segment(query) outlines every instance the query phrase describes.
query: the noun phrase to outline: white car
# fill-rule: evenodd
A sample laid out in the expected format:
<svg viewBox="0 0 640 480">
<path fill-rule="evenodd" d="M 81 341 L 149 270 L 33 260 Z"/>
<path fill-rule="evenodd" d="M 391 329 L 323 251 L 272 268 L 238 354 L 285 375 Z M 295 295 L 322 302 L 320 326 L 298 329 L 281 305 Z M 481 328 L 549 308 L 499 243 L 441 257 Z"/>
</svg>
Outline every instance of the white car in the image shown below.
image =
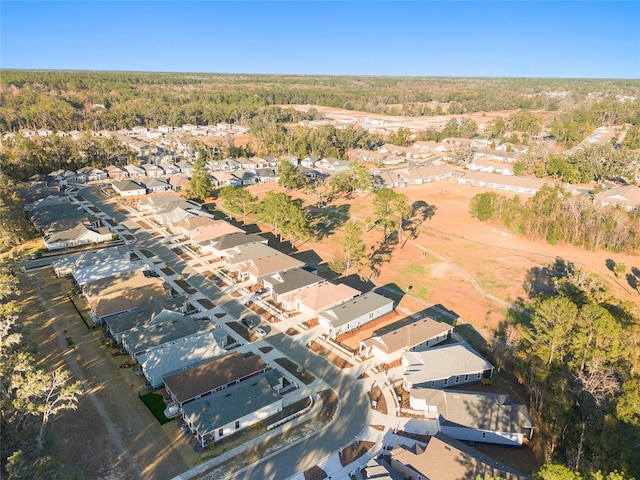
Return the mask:
<svg viewBox="0 0 640 480">
<path fill-rule="evenodd" d="M 266 334 L 265 330 L 260 327 L 255 327 L 253 330 L 256 335 L 260 337 L 262 337 L 266 336 Z"/>
</svg>

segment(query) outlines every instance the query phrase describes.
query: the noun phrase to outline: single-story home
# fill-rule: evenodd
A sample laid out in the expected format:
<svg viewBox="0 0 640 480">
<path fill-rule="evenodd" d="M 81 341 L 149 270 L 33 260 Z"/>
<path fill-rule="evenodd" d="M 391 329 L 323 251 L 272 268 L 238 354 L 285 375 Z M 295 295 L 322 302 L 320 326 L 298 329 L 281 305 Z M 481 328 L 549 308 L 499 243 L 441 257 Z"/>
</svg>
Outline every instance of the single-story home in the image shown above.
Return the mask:
<svg viewBox="0 0 640 480">
<path fill-rule="evenodd" d="M 282 296 L 282 306 L 285 310 L 292 311 L 298 311 L 312 317 L 316 317 L 320 312 L 340 304 L 361 294 L 361 292 L 344 284 L 336 284 L 329 282 L 321 282 L 299 291 L 288 294 Z"/>
<path fill-rule="evenodd" d="M 401 358 L 402 364 L 405 368 L 403 385 L 406 390 L 416 387 L 433 388 L 440 388 L 480 381 L 484 378 L 487 379 L 492 377 L 494 369 L 492 365 L 465 343 L 455 344 L 433 347 L 425 351 L 403 353 Z"/>
<path fill-rule="evenodd" d="M 160 178 L 153 177 L 149 178 L 145 178 L 141 183 L 145 186 L 148 193 L 155 193 L 170 190 L 170 184 L 165 180 Z"/>
<path fill-rule="evenodd" d="M 269 367 L 258 354 L 245 354 L 235 351 L 186 370 L 164 377 L 164 383 L 167 393 L 175 404 L 181 407 L 188 402 L 196 400 L 241 382 L 264 372 Z"/>
<path fill-rule="evenodd" d="M 117 194 L 123 197 L 128 196 L 137 196 L 144 195 L 148 192 L 145 187 L 133 181 L 129 180 L 122 180 L 120 181 L 116 181 L 112 183 L 112 187 Z"/>
<path fill-rule="evenodd" d="M 162 378 L 201 364 L 225 354 L 226 350 L 220 346 L 213 330 L 206 330 L 190 336 L 179 342 L 166 344 L 142 353 L 137 356 L 143 373 L 153 388 L 160 388 L 163 384 Z"/>
<path fill-rule="evenodd" d="M 458 177 L 458 184 L 469 185 L 491 189 L 521 194 L 534 195 L 548 182 L 544 179 L 519 177 L 520 176 L 509 176 L 483 172 L 468 172 L 462 177 Z"/>
<path fill-rule="evenodd" d="M 295 293 L 306 288 L 326 281 L 325 279 L 314 274 L 303 268 L 295 268 L 288 270 L 275 273 L 262 278 L 263 285 L 269 293 L 269 297 L 277 303 L 282 303 L 284 296 Z"/>
<path fill-rule="evenodd" d="M 368 292 L 326 310 L 318 314 L 318 320 L 319 324 L 327 328 L 330 337 L 335 338 L 341 334 L 348 332 L 376 319 L 383 315 L 392 311 L 394 307 L 394 303 L 392 299 L 387 298 L 374 292 Z"/>
<path fill-rule="evenodd" d="M 248 427 L 281 411 L 283 407 L 282 397 L 276 391 L 270 383 L 265 372 L 253 378 L 196 401 L 187 403 L 182 407 L 183 419 L 197 439 L 203 448 L 219 439 Z"/>
<path fill-rule="evenodd" d="M 413 410 L 423 411 L 426 417 L 437 419 L 439 431 L 457 440 L 474 442 L 491 443 L 512 446 L 521 446 L 525 438 L 530 440 L 534 431 L 534 424 L 526 406 L 513 403 L 509 395 L 503 394 L 486 393 L 425 388 L 411 388 L 410 393 L 410 405 Z"/>
<path fill-rule="evenodd" d="M 45 235 L 43 238 L 45 246 L 48 250 L 54 250 L 94 243 L 100 243 L 112 240 L 113 235 L 108 227 L 96 227 L 82 223 L 78 223 L 75 227 Z"/>
<path fill-rule="evenodd" d="M 196 315 L 185 315 L 185 313 L 168 310 L 164 310 L 157 314 L 150 323 L 142 326 L 130 329 L 122 335 L 121 342 L 123 346 L 131 356 L 136 357 L 141 354 L 162 346 L 167 344 L 176 343 L 194 334 L 216 328 L 216 324 L 205 317 L 199 317 Z"/>
<path fill-rule="evenodd" d="M 391 450 L 390 466 L 393 472 L 397 472 L 403 480 L 466 480 L 480 478 L 500 478 L 506 480 L 529 480 L 527 476 L 466 444 L 449 437 L 442 433 L 438 433 L 429 439 L 426 447 L 419 444 L 410 447 L 403 445 L 398 445 Z"/>
<path fill-rule="evenodd" d="M 640 187 L 633 185 L 627 185 L 625 186 L 615 187 L 602 192 L 595 197 L 594 202 L 602 206 L 617 206 L 629 212 L 640 209 Z"/>
<path fill-rule="evenodd" d="M 454 327 L 449 324 L 432 319 L 427 317 L 419 320 L 413 320 L 409 323 L 402 321 L 397 322 L 384 329 L 384 331 L 377 332 L 370 338 L 360 341 L 359 352 L 363 358 L 375 357 L 384 363 L 389 364 L 401 358 L 402 353 L 409 351 L 418 351 L 426 349 L 451 338 Z"/>
</svg>

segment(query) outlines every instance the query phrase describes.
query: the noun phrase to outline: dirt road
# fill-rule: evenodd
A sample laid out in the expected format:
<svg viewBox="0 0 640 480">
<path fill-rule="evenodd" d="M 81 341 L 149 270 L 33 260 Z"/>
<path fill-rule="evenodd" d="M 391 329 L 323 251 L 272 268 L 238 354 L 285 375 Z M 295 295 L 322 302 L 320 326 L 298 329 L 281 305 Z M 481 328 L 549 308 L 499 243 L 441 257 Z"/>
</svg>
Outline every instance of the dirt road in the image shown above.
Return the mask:
<svg viewBox="0 0 640 480">
<path fill-rule="evenodd" d="M 100 329 L 88 330 L 66 295 L 71 289 L 71 281 L 57 278 L 49 268 L 26 275 L 24 285 L 24 305 L 28 314 L 26 319 L 30 332 L 25 341 L 36 346 L 38 359 L 52 368 L 64 366 L 72 372 L 75 378 L 84 382 L 84 392 L 76 410 L 63 413 L 53 421 L 48 433 L 51 440 L 49 447 L 63 464 L 65 476 L 86 479 L 164 479 L 171 478 L 195 465 L 199 457 L 187 443 L 174 421 L 161 426 L 139 399 L 137 393 L 142 383 L 130 368 L 120 368 L 121 363 L 128 360 L 128 356 L 112 356 L 113 350 L 105 344 L 105 337 Z"/>
</svg>

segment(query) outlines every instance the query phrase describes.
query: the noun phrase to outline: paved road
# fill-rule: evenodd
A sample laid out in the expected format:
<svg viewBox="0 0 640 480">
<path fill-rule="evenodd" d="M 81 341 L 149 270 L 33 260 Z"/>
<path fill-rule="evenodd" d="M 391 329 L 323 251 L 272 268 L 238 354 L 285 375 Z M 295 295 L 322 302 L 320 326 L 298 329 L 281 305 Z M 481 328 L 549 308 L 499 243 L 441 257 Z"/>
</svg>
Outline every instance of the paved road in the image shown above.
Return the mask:
<svg viewBox="0 0 640 480">
<path fill-rule="evenodd" d="M 235 478 L 254 479 L 285 479 L 311 467 L 333 452 L 352 443 L 357 435 L 366 427 L 370 409 L 366 392 L 361 382 L 354 381 L 353 377 L 343 373 L 338 368 L 294 341 L 290 336 L 282 333 L 269 335 L 265 340 L 300 365 L 304 365 L 309 372 L 321 379 L 337 393 L 340 404 L 338 415 L 327 428 L 297 444 L 265 460 L 261 461 Z M 245 306 L 224 293 L 210 281 L 190 267 L 158 239 L 144 230 L 110 205 L 104 203 L 87 189 L 83 189 L 82 194 L 84 198 L 93 203 L 109 216 L 114 218 L 121 224 L 125 224 L 137 238 L 135 247 L 149 250 L 170 264 L 175 273 L 183 274 L 189 283 L 233 317 L 238 319 L 245 311 Z"/>
</svg>

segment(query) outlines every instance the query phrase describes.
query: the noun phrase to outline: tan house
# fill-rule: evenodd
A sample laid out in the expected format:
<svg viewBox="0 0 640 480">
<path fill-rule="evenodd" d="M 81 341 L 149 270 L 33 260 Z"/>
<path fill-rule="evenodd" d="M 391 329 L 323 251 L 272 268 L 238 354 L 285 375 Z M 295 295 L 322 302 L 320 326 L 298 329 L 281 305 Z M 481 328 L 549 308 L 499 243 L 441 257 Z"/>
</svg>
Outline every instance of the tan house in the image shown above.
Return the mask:
<svg viewBox="0 0 640 480">
<path fill-rule="evenodd" d="M 511 467 L 507 466 L 467 445 L 453 439 L 439 432 L 430 439 L 425 448 L 417 444 L 412 448 L 402 445 L 395 447 L 391 452 L 390 464 L 393 471 L 400 473 L 401 478 L 408 480 L 465 480 L 492 477 L 508 480 L 526 480 L 528 477 Z"/>
<path fill-rule="evenodd" d="M 359 345 L 359 353 L 364 358 L 375 357 L 384 363 L 388 364 L 400 359 L 404 352 L 424 350 L 451 338 L 454 327 L 446 323 L 437 321 L 427 317 L 419 320 L 410 322 L 400 321 L 393 324 L 369 338 L 361 341 Z"/>
</svg>

